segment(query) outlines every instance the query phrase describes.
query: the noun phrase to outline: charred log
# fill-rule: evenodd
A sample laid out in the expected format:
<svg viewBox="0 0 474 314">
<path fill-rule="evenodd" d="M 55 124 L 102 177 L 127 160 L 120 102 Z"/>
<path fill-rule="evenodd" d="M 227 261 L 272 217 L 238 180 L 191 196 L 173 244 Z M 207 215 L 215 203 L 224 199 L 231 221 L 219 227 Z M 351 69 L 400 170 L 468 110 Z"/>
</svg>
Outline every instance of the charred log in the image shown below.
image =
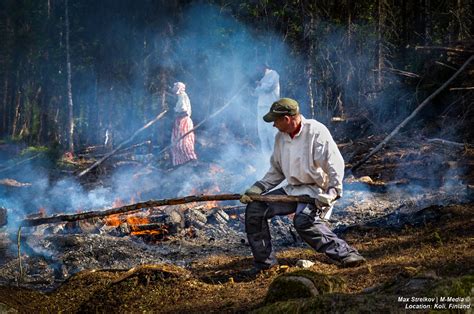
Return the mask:
<svg viewBox="0 0 474 314">
<path fill-rule="evenodd" d="M 135 225 L 130 225 L 130 228 L 131 232 L 137 233 L 145 231 L 163 233 L 167 233 L 168 227 L 168 225 L 161 223 L 149 223 L 151 224 Z"/>
</svg>

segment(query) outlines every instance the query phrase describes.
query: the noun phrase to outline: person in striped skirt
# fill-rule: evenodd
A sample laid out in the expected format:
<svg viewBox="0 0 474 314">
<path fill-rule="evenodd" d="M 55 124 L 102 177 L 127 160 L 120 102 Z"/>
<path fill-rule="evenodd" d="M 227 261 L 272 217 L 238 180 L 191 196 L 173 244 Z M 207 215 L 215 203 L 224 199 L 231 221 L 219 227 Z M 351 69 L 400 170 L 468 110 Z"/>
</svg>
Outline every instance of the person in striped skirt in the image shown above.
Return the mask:
<svg viewBox="0 0 474 314">
<path fill-rule="evenodd" d="M 174 109 L 176 118 L 174 124 L 171 139 L 173 146 L 171 150 L 172 162 L 173 166 L 181 165 L 192 160 L 197 160 L 197 156 L 194 149 L 195 143 L 195 135 L 193 131 L 183 137 L 187 133 L 194 128 L 191 118 L 191 105 L 190 100 L 185 90 L 186 87 L 184 83 L 180 82 L 175 82 L 173 88 L 173 92 L 175 92 L 178 98 L 176 105 Z"/>
</svg>

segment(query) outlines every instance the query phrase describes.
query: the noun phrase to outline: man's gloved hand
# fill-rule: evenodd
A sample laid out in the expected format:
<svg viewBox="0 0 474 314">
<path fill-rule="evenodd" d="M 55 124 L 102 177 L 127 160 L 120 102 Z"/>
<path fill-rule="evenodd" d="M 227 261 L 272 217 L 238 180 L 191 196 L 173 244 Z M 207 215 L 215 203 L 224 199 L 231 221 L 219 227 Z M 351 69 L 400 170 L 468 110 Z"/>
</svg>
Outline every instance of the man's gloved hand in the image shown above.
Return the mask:
<svg viewBox="0 0 474 314">
<path fill-rule="evenodd" d="M 328 196 L 329 194 L 332 198 L 332 202 L 334 202 L 338 197 L 338 193 L 336 189 L 334 188 L 330 188 L 328 191 Z"/>
<path fill-rule="evenodd" d="M 249 196 L 250 195 L 255 194 L 259 195 L 263 193 L 263 190 L 257 186 L 256 185 L 252 185 L 249 189 L 247 189 L 241 197 L 240 200 L 241 203 L 246 204 L 247 204 L 253 201 L 252 200 Z"/>
<path fill-rule="evenodd" d="M 327 193 L 323 193 L 318 195 L 315 202 L 316 207 L 320 208 L 330 206 L 333 204 L 336 199 L 338 195 L 337 190 L 334 188 L 330 188 Z"/>
</svg>

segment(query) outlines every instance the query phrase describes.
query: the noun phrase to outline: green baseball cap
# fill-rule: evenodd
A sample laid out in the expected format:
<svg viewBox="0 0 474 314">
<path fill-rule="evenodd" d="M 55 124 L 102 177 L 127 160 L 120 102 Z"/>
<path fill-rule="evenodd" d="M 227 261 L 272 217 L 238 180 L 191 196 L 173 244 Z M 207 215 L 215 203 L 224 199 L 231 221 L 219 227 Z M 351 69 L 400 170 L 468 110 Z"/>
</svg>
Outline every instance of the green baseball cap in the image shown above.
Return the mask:
<svg viewBox="0 0 474 314">
<path fill-rule="evenodd" d="M 293 116 L 299 113 L 299 107 L 298 102 L 290 98 L 281 98 L 272 104 L 270 111 L 262 118 L 266 122 L 273 122 L 276 118 L 287 115 L 289 116 Z"/>
</svg>

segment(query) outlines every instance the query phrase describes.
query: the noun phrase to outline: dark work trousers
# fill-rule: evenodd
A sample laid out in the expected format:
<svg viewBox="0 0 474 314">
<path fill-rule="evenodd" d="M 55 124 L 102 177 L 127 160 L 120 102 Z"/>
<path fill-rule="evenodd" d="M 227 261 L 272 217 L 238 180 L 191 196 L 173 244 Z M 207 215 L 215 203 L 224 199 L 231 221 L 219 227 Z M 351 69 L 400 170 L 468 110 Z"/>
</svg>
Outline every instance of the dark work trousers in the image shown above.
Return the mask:
<svg viewBox="0 0 474 314">
<path fill-rule="evenodd" d="M 245 226 L 248 239 L 254 258 L 256 268 L 268 268 L 278 263 L 272 248 L 271 239 L 268 220 L 277 215 L 286 215 L 295 213 L 293 224 L 295 228 L 302 239 L 318 252 L 327 254 L 332 259 L 339 261 L 351 253 L 359 254 L 356 249 L 349 246 L 346 242 L 335 235 L 316 214 L 315 206 L 312 204 L 294 203 L 264 202 L 251 202 L 246 206 L 245 221 Z M 265 195 L 286 195 L 284 190 L 280 188 Z"/>
</svg>

